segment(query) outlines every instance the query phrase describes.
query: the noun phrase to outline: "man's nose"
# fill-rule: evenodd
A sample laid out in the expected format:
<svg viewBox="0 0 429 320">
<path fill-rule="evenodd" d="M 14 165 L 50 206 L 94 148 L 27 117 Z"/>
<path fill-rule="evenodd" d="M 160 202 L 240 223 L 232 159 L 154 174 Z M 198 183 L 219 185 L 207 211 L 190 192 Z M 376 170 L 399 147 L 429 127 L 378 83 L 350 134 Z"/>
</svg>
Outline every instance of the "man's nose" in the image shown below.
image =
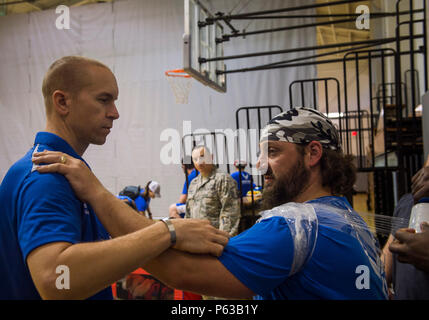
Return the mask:
<svg viewBox="0 0 429 320">
<path fill-rule="evenodd" d="M 109 108 L 107 115 L 108 118 L 111 118 L 115 120 L 119 118 L 119 116 L 120 116 L 118 111 L 116 105 L 113 103 L 111 107 L 112 108 Z"/>
<path fill-rule="evenodd" d="M 256 165 L 256 167 L 260 173 L 260 174 L 264 174 L 267 172 L 268 168 L 268 163 L 266 154 L 262 153 L 261 153 L 258 158 Z"/>
</svg>

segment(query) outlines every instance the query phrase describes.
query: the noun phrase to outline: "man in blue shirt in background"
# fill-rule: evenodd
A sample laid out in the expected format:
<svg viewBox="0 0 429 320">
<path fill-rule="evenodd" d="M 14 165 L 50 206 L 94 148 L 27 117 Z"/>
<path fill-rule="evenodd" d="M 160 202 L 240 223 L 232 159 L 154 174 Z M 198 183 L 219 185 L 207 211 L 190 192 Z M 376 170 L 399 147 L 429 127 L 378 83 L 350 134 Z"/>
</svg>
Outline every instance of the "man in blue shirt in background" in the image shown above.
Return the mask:
<svg viewBox="0 0 429 320">
<path fill-rule="evenodd" d="M 203 255 L 194 255 L 168 250 L 146 264 L 144 268 L 169 286 L 208 295 L 230 298 L 249 298 L 256 295 L 258 299 L 387 299 L 387 286 L 376 240 L 361 217 L 354 211 L 343 195 L 351 191 L 355 180 L 355 170 L 352 157 L 343 155 L 337 130 L 328 118 L 316 110 L 297 107 L 274 117 L 262 131 L 260 145 L 261 153 L 257 165 L 264 176 L 265 187 L 263 195 L 263 205 L 266 210 L 261 213 L 261 219 L 251 228 L 232 238 L 219 258 Z M 55 163 L 45 167 L 45 172 L 61 172 L 66 175 L 79 195 L 86 195 L 92 206 L 104 201 L 100 194 L 104 188 L 97 182 L 96 189 L 84 187 L 91 181 L 97 180 L 89 171 L 85 172 L 73 166 L 58 164 L 58 159 L 50 159 Z M 50 156 L 42 156 L 37 161 L 48 161 Z M 113 215 L 120 215 L 121 211 L 114 211 Z"/>
<path fill-rule="evenodd" d="M 252 185 L 252 178 L 250 174 L 244 170 L 247 164 L 245 161 L 241 160 L 242 161 L 236 160 L 235 159 L 234 164 L 234 165 L 237 171 L 233 172 L 231 176 L 237 183 L 238 190 L 240 191 L 241 197 L 246 197 L 248 192 L 249 191 L 254 188 L 255 188 L 255 184 Z"/>
<path fill-rule="evenodd" d="M 173 245 L 178 249 L 194 252 L 220 254 L 228 238 L 226 234 L 210 226 L 208 221 L 195 220 L 191 221 L 157 222 L 144 218 L 108 191 L 103 194 L 104 201 L 94 206 L 89 205 L 85 198 L 78 199 L 64 176 L 59 174 L 40 174 L 31 159 L 39 152 L 49 150 L 54 151 L 54 157 L 64 164 L 69 164 L 70 159 L 78 158 L 84 170 L 90 171 L 82 156 L 90 144 L 104 145 L 115 120 L 120 118 L 114 102 L 118 97 L 118 89 L 115 77 L 108 67 L 97 61 L 81 57 L 65 57 L 53 62 L 44 79 L 42 89 L 45 101 L 47 121 L 45 131 L 37 133 L 33 147 L 9 169 L 0 187 L 0 285 L 0 299 L 113 299 L 110 285 Z M 87 187 L 97 189 L 96 183 L 89 182 Z M 122 212 L 118 215 L 111 215 L 112 211 Z"/>
</svg>

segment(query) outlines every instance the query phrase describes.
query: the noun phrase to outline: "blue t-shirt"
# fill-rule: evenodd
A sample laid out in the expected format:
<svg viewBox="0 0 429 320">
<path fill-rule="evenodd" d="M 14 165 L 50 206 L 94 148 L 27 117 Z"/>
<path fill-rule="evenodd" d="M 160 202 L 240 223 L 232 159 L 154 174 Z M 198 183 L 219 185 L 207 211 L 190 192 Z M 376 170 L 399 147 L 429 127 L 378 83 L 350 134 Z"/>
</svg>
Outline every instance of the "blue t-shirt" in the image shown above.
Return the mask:
<svg viewBox="0 0 429 320">
<path fill-rule="evenodd" d="M 297 273 L 289 276 L 294 258 L 294 249 L 292 236 L 288 223 L 284 217 L 275 216 L 262 220 L 251 228 L 231 239 L 219 260 L 234 276 L 257 295 L 256 299 L 339 299 L 387 299 L 387 288 L 381 263 L 375 265 L 367 256 L 375 253 L 370 250 L 363 250 L 364 245 L 360 242 L 347 221 L 332 217 L 333 213 L 325 210 L 315 209 L 318 223 L 317 234 L 313 253 L 309 259 Z M 335 197 L 323 197 L 307 203 L 319 203 L 332 205 L 345 210 L 350 206 L 345 198 Z M 358 279 L 362 274 L 359 267 L 363 265 L 369 268 L 369 289 L 357 285 Z"/>
<path fill-rule="evenodd" d="M 244 171 L 241 172 L 241 176 L 242 191 L 241 196 L 244 197 L 248 194 L 246 193 L 251 190 L 251 178 L 250 174 Z M 236 181 L 238 189 L 240 192 L 240 172 L 238 171 L 235 172 L 230 175 Z M 255 184 L 253 184 L 253 189 L 255 186 Z"/>
<path fill-rule="evenodd" d="M 46 244 L 56 242 L 68 242 L 74 244 L 85 242 L 90 242 L 109 239 L 109 235 L 101 224 L 90 206 L 78 200 L 66 178 L 62 174 L 52 173 L 41 174 L 34 169 L 31 159 L 33 152 L 47 150 L 60 151 L 82 160 L 67 142 L 52 133 L 40 132 L 36 135 L 34 147 L 10 168 L 0 186 L 0 260 L 0 299 L 41 299 L 32 280 L 26 261 L 29 254 L 35 249 Z M 106 288 L 89 299 L 112 299 L 112 293 L 110 288 Z"/>
<path fill-rule="evenodd" d="M 189 186 L 191 182 L 196 176 L 197 178 L 198 172 L 197 173 L 196 169 L 193 169 L 189 175 L 188 176 L 188 181 L 185 180 L 184 185 L 182 190 L 182 194 L 187 194 L 187 189 L 188 191 L 187 185 L 187 181 Z"/>
<path fill-rule="evenodd" d="M 143 197 L 143 196 L 145 189 L 142 189 L 140 194 L 134 201 L 136 206 L 139 211 L 143 211 L 147 210 L 147 208 L 150 202 L 151 198 L 149 196 L 147 202 Z"/>
</svg>

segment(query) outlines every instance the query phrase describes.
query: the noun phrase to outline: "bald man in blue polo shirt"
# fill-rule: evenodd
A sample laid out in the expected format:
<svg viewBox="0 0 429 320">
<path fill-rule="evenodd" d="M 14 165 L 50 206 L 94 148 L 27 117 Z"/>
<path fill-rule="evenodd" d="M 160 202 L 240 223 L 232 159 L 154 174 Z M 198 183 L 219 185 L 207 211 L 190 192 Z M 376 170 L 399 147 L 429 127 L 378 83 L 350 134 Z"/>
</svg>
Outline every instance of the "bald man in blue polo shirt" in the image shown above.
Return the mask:
<svg viewBox="0 0 429 320">
<path fill-rule="evenodd" d="M 61 163 L 67 163 L 69 157 L 80 159 L 85 169 L 90 170 L 82 157 L 89 144 L 103 145 L 115 121 L 119 116 L 115 104 L 118 94 L 116 79 L 108 67 L 97 61 L 81 57 L 65 57 L 53 62 L 44 79 L 42 89 L 45 101 L 47 122 L 45 131 L 37 133 L 33 147 L 10 168 L 0 186 L 0 285 L 0 299 L 112 299 L 110 285 L 172 246 L 180 250 L 220 255 L 228 239 L 226 234 L 210 226 L 209 221 L 152 221 L 143 217 L 109 192 L 104 193 L 105 204 L 90 207 L 85 198 L 78 199 L 64 176 L 57 174 L 40 174 L 31 160 L 35 153 L 47 150 L 59 152 Z M 122 210 L 123 215 L 112 215 L 111 210 Z M 89 183 L 90 188 L 96 186 Z"/>
</svg>

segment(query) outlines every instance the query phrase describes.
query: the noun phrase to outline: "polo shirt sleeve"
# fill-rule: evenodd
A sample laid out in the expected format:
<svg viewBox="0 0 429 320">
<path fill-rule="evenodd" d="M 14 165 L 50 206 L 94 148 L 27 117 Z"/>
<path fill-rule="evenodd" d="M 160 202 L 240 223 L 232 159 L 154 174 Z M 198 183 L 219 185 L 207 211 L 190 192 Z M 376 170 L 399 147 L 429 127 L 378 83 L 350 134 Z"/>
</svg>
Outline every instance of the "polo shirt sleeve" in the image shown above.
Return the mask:
<svg viewBox="0 0 429 320">
<path fill-rule="evenodd" d="M 30 252 L 40 246 L 54 242 L 68 242 L 74 244 L 80 241 L 82 232 L 82 203 L 76 198 L 72 189 L 65 177 L 59 174 L 41 174 L 37 172 L 33 172 L 25 181 L 21 192 L 19 198 L 17 221 L 18 240 L 20 245 L 24 262 Z"/>
<path fill-rule="evenodd" d="M 294 257 L 293 240 L 288 225 L 284 218 L 280 217 L 273 217 L 261 221 L 249 229 L 235 237 L 231 238 L 219 260 L 234 276 L 255 293 L 261 295 L 267 295 L 287 279 L 290 272 Z"/>
</svg>

